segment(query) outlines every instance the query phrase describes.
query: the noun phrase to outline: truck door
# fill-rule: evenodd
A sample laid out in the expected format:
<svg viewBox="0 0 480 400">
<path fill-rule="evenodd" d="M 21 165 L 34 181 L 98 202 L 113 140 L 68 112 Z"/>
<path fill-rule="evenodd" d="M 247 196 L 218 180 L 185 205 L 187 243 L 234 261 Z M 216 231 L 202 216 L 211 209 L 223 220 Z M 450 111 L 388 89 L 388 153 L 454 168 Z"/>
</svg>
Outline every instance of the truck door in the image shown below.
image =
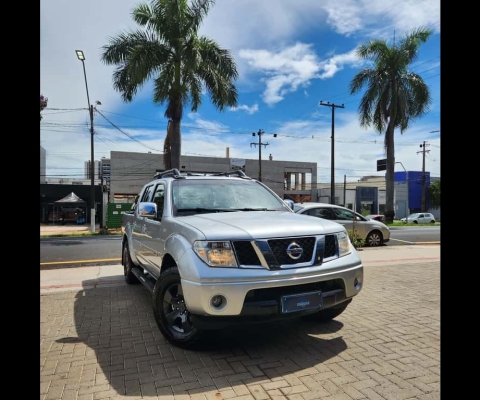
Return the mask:
<svg viewBox="0 0 480 400">
<path fill-rule="evenodd" d="M 155 219 L 145 219 L 145 235 L 142 239 L 142 245 L 145 259 L 149 266 L 155 276 L 159 276 L 164 252 L 164 248 L 165 238 L 162 232 L 162 221 L 165 199 L 165 184 L 162 181 L 155 186 L 152 200 L 157 206 L 157 214 Z"/>
<path fill-rule="evenodd" d="M 138 261 L 143 264 L 146 262 L 144 255 L 144 252 L 142 248 L 145 236 L 146 226 L 146 222 L 147 218 L 142 216 L 140 213 L 140 207 L 137 206 L 135 212 L 135 220 L 134 225 L 132 229 L 132 235 L 133 251 Z M 153 189 L 153 184 L 150 185 L 145 187 L 145 188 L 139 199 L 139 202 L 147 202 L 151 200 Z"/>
</svg>

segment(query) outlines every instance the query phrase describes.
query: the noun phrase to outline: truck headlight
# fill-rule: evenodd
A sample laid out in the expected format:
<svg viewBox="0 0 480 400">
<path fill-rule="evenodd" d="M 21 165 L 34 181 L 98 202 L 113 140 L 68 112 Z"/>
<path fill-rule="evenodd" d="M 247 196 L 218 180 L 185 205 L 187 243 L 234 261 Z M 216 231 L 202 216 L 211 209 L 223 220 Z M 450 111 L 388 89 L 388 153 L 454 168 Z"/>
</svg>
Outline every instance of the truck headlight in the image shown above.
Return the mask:
<svg viewBox="0 0 480 400">
<path fill-rule="evenodd" d="M 345 232 L 339 232 L 341 233 L 337 233 L 337 237 L 339 249 L 339 257 L 341 257 L 347 255 L 351 253 L 351 246 L 349 237 L 347 233 Z"/>
<path fill-rule="evenodd" d="M 227 267 L 234 268 L 238 267 L 230 241 L 196 241 L 193 247 L 196 254 L 208 265 L 212 267 Z"/>
</svg>

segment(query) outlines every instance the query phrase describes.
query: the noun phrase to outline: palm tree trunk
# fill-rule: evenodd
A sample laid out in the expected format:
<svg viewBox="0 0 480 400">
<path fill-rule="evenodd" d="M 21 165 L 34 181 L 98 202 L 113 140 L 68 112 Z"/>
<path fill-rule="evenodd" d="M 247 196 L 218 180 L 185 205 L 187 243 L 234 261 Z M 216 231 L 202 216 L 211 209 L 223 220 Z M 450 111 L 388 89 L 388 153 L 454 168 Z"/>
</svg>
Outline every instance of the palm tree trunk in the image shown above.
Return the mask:
<svg viewBox="0 0 480 400">
<path fill-rule="evenodd" d="M 394 176 L 395 160 L 394 137 L 394 125 L 393 120 L 391 117 L 388 125 L 387 130 L 385 134 L 386 158 L 386 205 L 385 218 L 387 223 L 392 223 L 395 215 L 394 200 Z"/>
<path fill-rule="evenodd" d="M 164 165 L 164 169 L 167 170 L 172 169 L 171 164 L 171 138 L 173 134 L 172 131 L 173 125 L 172 127 L 171 120 L 168 121 L 167 129 L 167 133 L 164 142 L 163 150 L 164 152 L 163 157 Z"/>
<path fill-rule="evenodd" d="M 181 121 L 171 121 L 170 125 L 171 133 L 170 141 L 171 149 L 171 164 L 170 168 L 175 168 L 181 170 Z"/>
</svg>

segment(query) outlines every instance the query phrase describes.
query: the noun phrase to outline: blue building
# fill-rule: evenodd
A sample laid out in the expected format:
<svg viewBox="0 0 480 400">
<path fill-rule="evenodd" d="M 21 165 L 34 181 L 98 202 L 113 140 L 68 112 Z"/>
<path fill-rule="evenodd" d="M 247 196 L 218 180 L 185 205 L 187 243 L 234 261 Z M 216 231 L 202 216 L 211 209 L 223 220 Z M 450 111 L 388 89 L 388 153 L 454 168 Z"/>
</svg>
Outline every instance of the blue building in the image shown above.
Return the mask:
<svg viewBox="0 0 480 400">
<path fill-rule="evenodd" d="M 396 218 L 402 218 L 411 213 L 420 212 L 421 210 L 422 188 L 422 171 L 402 171 L 400 172 L 394 172 L 395 198 L 395 212 Z M 430 185 L 430 172 L 425 172 L 425 210 L 429 210 L 430 206 L 429 192 L 428 189 Z"/>
</svg>

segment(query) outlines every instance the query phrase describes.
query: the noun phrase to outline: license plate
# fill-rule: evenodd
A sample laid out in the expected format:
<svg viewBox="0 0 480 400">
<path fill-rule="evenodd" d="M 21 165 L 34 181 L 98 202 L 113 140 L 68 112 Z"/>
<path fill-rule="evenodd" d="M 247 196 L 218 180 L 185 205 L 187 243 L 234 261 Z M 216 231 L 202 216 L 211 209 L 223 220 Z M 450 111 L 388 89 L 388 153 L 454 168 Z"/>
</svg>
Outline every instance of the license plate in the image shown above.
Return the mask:
<svg viewBox="0 0 480 400">
<path fill-rule="evenodd" d="M 321 308 L 323 305 L 323 299 L 322 294 L 319 290 L 314 292 L 311 292 L 299 294 L 283 296 L 281 299 L 282 313 L 288 313 L 301 311 Z"/>
</svg>

